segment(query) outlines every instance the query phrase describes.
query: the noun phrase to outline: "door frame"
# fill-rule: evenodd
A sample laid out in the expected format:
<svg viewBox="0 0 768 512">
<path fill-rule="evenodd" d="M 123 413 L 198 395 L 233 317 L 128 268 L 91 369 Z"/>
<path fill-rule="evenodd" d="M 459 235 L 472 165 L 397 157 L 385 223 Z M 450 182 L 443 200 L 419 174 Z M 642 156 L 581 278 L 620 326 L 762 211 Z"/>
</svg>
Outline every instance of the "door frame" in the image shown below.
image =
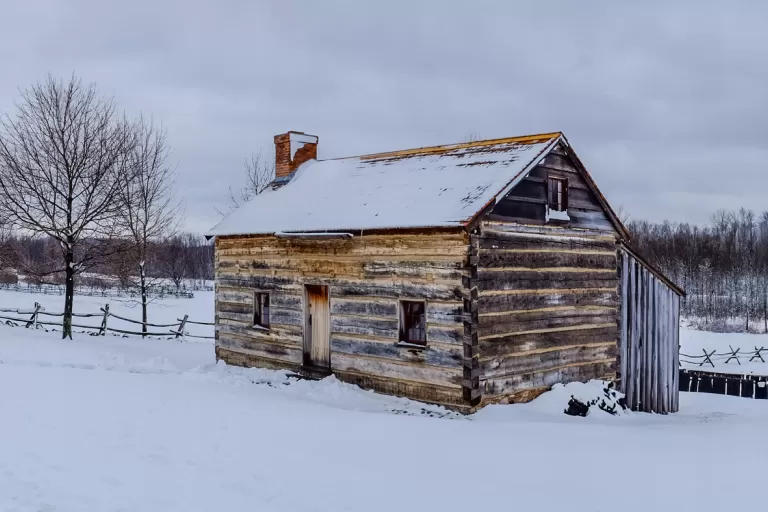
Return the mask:
<svg viewBox="0 0 768 512">
<path fill-rule="evenodd" d="M 307 282 L 303 284 L 303 318 L 302 341 L 302 364 L 303 368 L 329 374 L 331 365 L 330 342 L 330 288 L 328 284 Z M 310 287 L 323 289 L 324 290 L 327 303 L 328 319 L 327 323 L 328 327 L 327 338 L 327 356 L 328 366 L 319 366 L 311 360 L 311 331 L 311 327 L 309 321 L 309 306 L 310 302 L 309 295 L 309 291 Z"/>
</svg>

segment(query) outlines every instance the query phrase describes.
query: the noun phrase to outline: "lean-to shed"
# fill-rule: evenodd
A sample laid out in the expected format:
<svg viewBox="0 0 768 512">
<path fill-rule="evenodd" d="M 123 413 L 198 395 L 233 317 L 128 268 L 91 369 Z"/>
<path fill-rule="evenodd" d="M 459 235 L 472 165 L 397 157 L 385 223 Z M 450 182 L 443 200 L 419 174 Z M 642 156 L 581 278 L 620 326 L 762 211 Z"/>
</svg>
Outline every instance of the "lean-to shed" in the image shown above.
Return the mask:
<svg viewBox="0 0 768 512">
<path fill-rule="evenodd" d="M 628 234 L 561 132 L 422 148 L 337 159 L 317 160 L 318 138 L 297 131 L 276 136 L 276 177 L 271 187 L 218 224 L 210 234 L 216 237 L 216 357 L 232 364 L 290 370 L 314 376 L 332 373 L 342 380 L 381 392 L 442 404 L 468 413 L 490 403 L 530 400 L 554 384 L 598 378 L 618 379 L 635 409 L 662 412 L 677 411 L 678 301 L 683 292 L 628 247 Z"/>
</svg>

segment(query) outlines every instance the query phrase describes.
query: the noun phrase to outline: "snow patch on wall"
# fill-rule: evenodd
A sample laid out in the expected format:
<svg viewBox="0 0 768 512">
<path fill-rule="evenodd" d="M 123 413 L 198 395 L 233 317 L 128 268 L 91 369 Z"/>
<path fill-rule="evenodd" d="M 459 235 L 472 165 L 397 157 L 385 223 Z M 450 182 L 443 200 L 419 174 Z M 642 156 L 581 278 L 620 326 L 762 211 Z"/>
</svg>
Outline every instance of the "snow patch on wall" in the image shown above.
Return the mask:
<svg viewBox="0 0 768 512">
<path fill-rule="evenodd" d="M 546 217 L 546 221 L 554 220 L 565 221 L 570 221 L 571 219 L 567 212 L 568 211 L 562 211 L 552 210 L 549 208 L 547 208 Z"/>
</svg>

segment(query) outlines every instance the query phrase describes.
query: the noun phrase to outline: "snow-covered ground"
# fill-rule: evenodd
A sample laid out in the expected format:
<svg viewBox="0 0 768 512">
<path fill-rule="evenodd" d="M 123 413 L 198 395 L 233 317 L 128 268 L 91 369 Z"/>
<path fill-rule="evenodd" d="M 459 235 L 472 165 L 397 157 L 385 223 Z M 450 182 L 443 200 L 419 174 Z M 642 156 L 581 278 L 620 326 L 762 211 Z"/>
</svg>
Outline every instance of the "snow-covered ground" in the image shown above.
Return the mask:
<svg viewBox="0 0 768 512">
<path fill-rule="evenodd" d="M 582 386 L 561 387 L 526 405 L 492 406 L 469 418 L 407 400 L 373 394 L 329 378 L 319 382 L 298 381 L 278 372 L 215 365 L 212 344 L 151 339 L 79 336 L 73 341 L 59 340 L 57 334 L 0 326 L 0 507 L 2 511 L 298 511 L 409 511 L 526 510 L 613 511 L 684 510 L 713 511 L 755 509 L 764 501 L 761 491 L 768 444 L 760 442 L 768 417 L 768 405 L 763 401 L 704 394 L 682 394 L 680 414 L 665 416 L 631 413 L 615 417 L 598 411 L 583 419 L 562 414 L 571 391 L 584 391 Z"/>
</svg>

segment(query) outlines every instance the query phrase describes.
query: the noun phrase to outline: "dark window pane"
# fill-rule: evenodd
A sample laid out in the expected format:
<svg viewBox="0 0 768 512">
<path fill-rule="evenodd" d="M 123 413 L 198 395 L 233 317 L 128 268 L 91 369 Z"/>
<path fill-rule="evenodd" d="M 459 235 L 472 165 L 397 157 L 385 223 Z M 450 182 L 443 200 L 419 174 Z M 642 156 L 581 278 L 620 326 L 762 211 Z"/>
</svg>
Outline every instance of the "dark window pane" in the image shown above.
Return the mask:
<svg viewBox="0 0 768 512">
<path fill-rule="evenodd" d="M 426 344 L 426 326 L 425 303 L 413 301 L 403 301 L 401 304 L 402 319 L 401 334 L 402 340 L 411 343 Z"/>
</svg>

